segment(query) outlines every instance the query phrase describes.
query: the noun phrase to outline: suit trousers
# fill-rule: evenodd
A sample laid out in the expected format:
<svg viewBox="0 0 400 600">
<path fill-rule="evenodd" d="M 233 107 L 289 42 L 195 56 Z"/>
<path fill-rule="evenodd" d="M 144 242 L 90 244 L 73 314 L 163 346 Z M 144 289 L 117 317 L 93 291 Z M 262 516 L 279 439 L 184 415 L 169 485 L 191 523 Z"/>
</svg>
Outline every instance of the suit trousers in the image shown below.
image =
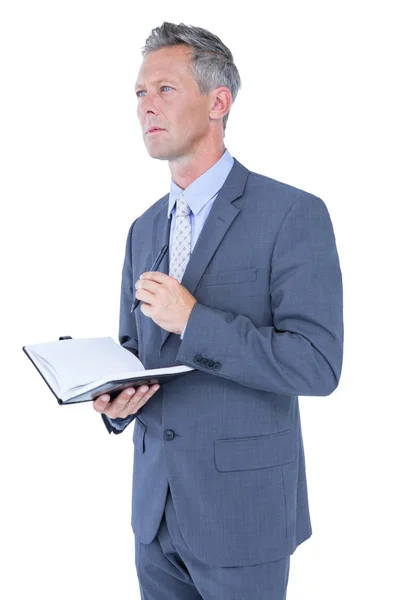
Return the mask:
<svg viewBox="0 0 400 600">
<path fill-rule="evenodd" d="M 200 561 L 191 553 L 182 536 L 178 523 L 170 490 L 169 488 L 163 517 L 157 535 L 150 544 L 143 544 L 135 537 L 135 563 L 142 600 L 286 600 L 290 561 L 290 555 L 278 560 L 242 567 L 222 567 L 209 565 Z"/>
</svg>

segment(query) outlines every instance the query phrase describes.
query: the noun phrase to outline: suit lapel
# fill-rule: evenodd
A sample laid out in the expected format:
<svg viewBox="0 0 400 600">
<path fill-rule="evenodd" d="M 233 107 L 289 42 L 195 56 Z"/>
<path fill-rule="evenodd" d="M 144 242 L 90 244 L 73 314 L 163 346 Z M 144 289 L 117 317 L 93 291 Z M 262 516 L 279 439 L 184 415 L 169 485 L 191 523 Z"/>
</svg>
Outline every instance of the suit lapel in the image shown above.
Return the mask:
<svg viewBox="0 0 400 600">
<path fill-rule="evenodd" d="M 233 205 L 233 201 L 242 195 L 249 172 L 241 163 L 234 158 L 234 164 L 216 198 L 192 252 L 181 283 L 194 297 L 196 288 L 204 272 L 231 225 L 241 210 Z M 169 244 L 170 230 L 172 218 L 167 219 L 168 201 L 167 194 L 160 210 L 154 217 L 153 223 L 152 242 L 153 255 L 155 256 L 164 244 Z M 170 247 L 167 252 L 159 268 L 161 272 L 169 274 L 169 267 Z M 160 350 L 167 340 L 171 332 L 162 329 L 162 338 Z"/>
</svg>

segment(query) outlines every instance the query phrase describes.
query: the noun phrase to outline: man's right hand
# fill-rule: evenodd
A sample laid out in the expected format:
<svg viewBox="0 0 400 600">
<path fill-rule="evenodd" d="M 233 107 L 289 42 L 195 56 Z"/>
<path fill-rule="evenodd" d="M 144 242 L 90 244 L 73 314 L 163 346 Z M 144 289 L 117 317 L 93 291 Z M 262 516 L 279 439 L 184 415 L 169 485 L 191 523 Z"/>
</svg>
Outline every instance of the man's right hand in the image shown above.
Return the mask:
<svg viewBox="0 0 400 600">
<path fill-rule="evenodd" d="M 110 395 L 104 394 L 98 397 L 93 403 L 93 408 L 98 412 L 103 413 L 111 419 L 118 418 L 125 418 L 137 412 L 156 392 L 160 386 L 159 384 L 153 384 L 150 388 L 144 384 L 135 390 L 135 388 L 128 388 L 124 390 L 115 398 L 110 403 Z"/>
</svg>

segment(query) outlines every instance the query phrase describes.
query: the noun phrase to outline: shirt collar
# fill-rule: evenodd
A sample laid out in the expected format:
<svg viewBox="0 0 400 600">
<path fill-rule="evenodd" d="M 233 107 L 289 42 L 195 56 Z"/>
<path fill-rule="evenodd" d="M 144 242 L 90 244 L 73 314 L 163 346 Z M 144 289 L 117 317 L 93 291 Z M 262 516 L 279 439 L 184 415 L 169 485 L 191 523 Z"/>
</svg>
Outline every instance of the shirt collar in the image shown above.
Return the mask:
<svg viewBox="0 0 400 600">
<path fill-rule="evenodd" d="M 227 148 L 224 153 L 216 163 L 195 180 L 184 190 L 178 186 L 171 177 L 168 208 L 168 217 L 169 219 L 178 197 L 183 192 L 186 200 L 193 214 L 197 215 L 202 209 L 217 193 L 223 185 L 234 163 L 234 160 Z"/>
</svg>

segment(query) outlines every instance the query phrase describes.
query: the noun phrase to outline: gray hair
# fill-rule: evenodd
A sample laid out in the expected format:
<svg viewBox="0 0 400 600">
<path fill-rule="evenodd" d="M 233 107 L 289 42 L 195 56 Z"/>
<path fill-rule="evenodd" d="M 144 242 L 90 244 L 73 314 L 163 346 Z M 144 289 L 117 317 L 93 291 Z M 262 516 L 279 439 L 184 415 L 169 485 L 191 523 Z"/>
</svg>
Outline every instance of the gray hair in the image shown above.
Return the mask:
<svg viewBox="0 0 400 600">
<path fill-rule="evenodd" d="M 150 35 L 146 40 L 145 45 L 141 50 L 144 59 L 149 53 L 167 47 L 182 44 L 188 44 L 192 50 L 189 66 L 191 72 L 199 87 L 200 94 L 205 95 L 220 86 L 226 86 L 231 92 L 233 105 L 241 85 L 241 81 L 238 70 L 233 61 L 232 53 L 217 36 L 202 28 L 189 25 L 163 22 L 161 26 L 153 29 Z M 225 135 L 225 130 L 230 110 L 223 118 L 223 135 Z"/>
</svg>

